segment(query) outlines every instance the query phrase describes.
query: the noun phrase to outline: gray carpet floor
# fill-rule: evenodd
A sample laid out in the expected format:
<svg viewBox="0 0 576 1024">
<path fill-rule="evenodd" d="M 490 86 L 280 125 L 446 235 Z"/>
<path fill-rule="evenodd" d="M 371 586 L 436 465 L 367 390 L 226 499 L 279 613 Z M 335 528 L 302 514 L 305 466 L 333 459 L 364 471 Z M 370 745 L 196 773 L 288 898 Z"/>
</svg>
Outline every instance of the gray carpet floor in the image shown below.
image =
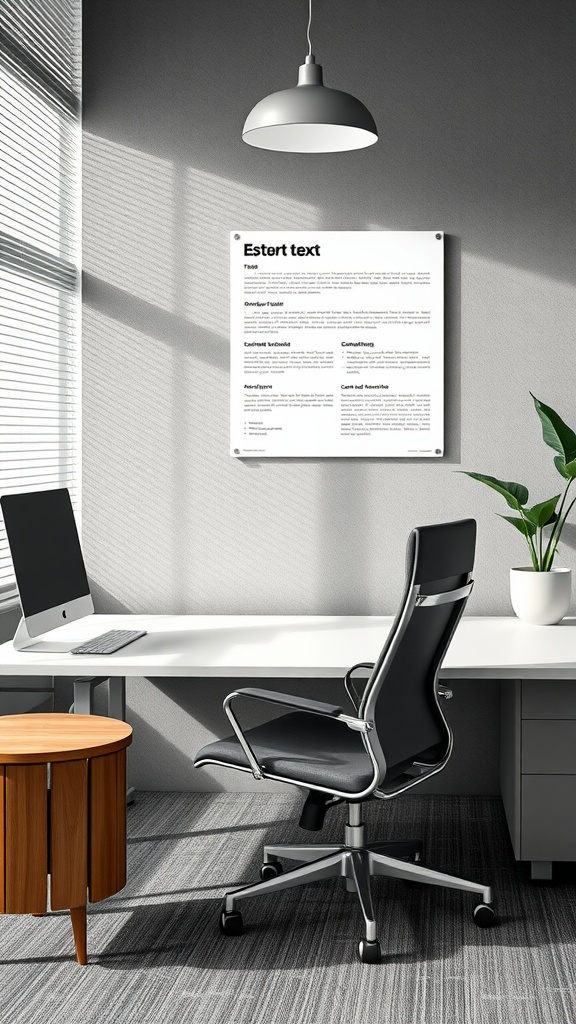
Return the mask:
<svg viewBox="0 0 576 1024">
<path fill-rule="evenodd" d="M 61 912 L 40 917 L 0 917 L 0 1024 L 74 1024 L 190 1021 L 197 1024 L 493 1024 L 572 1024 L 576 1019 L 576 866 L 560 867 L 552 884 L 531 884 L 525 866 L 514 863 L 499 798 L 408 796 L 389 804 L 372 803 L 365 809 L 370 839 L 424 837 L 428 864 L 493 885 L 500 923 L 492 930 L 480 930 L 472 923 L 473 896 L 429 887 L 409 887 L 396 880 L 375 879 L 374 894 L 384 959 L 378 966 L 360 964 L 354 951 L 362 928 L 354 894 L 347 893 L 340 879 L 244 902 L 245 935 L 224 939 L 216 925 L 224 889 L 257 880 L 263 842 L 341 841 L 345 808 L 332 809 L 322 834 L 304 833 L 296 826 L 300 802 L 289 796 L 218 795 L 141 793 L 129 813 L 129 884 L 118 896 L 91 907 L 88 920 L 89 966 L 75 965 L 69 917 Z"/>
</svg>

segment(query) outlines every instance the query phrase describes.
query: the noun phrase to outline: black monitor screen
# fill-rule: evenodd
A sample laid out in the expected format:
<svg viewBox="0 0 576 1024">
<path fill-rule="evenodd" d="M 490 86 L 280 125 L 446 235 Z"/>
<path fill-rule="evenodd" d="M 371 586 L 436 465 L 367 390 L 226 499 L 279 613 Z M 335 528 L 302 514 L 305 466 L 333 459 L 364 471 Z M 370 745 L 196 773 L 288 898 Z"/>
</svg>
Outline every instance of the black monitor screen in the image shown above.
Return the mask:
<svg viewBox="0 0 576 1024">
<path fill-rule="evenodd" d="M 72 506 L 68 489 L 51 490 L 2 496 L 0 500 L 23 611 L 26 617 L 66 604 L 90 593 Z"/>
</svg>

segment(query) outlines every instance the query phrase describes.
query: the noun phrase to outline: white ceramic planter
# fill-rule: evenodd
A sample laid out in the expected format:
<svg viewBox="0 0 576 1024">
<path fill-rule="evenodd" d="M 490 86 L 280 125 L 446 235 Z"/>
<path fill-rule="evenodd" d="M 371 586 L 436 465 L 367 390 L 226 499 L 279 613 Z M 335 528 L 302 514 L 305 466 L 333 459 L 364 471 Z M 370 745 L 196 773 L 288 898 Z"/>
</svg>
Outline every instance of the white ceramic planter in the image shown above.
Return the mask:
<svg viewBox="0 0 576 1024">
<path fill-rule="evenodd" d="M 554 568 L 547 572 L 536 572 L 530 567 L 510 568 L 510 589 L 512 605 L 515 613 L 520 619 L 534 624 L 547 625 L 559 622 L 568 613 L 571 597 L 571 568 Z"/>
</svg>

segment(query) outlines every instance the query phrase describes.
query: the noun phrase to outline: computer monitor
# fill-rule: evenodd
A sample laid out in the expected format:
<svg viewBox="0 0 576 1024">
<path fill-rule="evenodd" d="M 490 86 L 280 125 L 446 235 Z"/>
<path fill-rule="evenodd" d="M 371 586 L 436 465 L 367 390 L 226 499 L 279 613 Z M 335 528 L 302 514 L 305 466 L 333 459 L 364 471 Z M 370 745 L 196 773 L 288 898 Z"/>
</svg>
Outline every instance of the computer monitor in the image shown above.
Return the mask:
<svg viewBox="0 0 576 1024">
<path fill-rule="evenodd" d="M 0 503 L 11 553 L 22 610 L 23 619 L 14 638 L 14 646 L 18 649 L 28 649 L 28 640 L 62 625 L 93 613 L 94 609 L 69 492 L 67 488 L 0 496 Z M 41 649 L 37 643 L 29 649 Z"/>
</svg>

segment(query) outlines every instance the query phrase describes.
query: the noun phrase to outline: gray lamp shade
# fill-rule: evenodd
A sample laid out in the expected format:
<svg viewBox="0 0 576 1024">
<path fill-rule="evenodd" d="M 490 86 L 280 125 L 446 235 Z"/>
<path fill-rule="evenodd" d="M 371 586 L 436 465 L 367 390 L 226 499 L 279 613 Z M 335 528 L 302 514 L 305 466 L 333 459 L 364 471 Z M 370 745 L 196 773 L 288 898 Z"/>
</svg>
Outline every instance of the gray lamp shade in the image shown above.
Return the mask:
<svg viewBox="0 0 576 1024">
<path fill-rule="evenodd" d="M 359 100 L 347 93 L 324 86 L 322 80 L 322 67 L 316 64 L 314 56 L 310 54 L 299 70 L 299 79 L 296 87 L 271 94 L 256 104 L 248 116 L 241 136 L 247 144 L 260 148 L 288 152 L 310 153 L 343 151 L 364 148 L 375 143 L 378 138 L 376 125 L 369 111 Z"/>
</svg>

